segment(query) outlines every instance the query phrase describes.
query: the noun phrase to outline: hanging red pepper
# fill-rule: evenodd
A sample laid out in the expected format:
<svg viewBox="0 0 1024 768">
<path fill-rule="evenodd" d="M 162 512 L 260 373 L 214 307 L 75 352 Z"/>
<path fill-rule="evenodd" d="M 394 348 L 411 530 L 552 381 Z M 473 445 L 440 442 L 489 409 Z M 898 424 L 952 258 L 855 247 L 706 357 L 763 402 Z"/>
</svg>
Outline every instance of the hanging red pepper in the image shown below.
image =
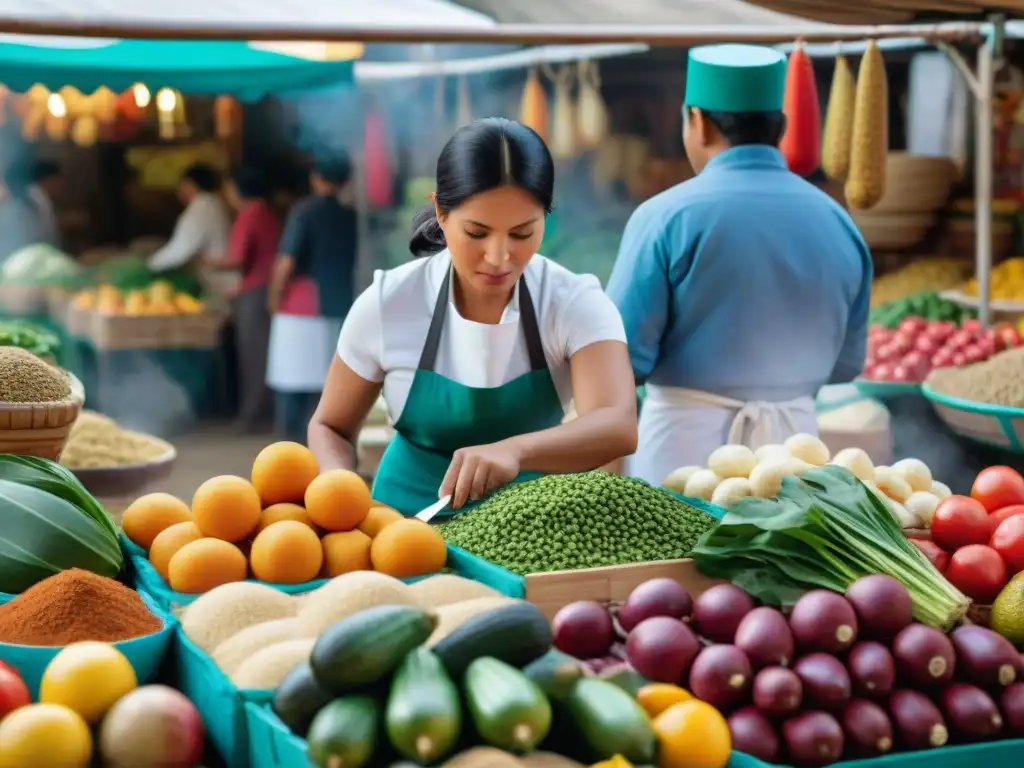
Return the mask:
<svg viewBox="0 0 1024 768">
<path fill-rule="evenodd" d="M 366 113 L 364 129 L 365 190 L 368 204 L 374 208 L 386 208 L 392 206 L 392 165 L 388 147 L 388 138 L 382 116 L 370 107 Z"/>
<path fill-rule="evenodd" d="M 816 170 L 820 163 L 821 141 L 821 117 L 813 65 L 805 50 L 802 42 L 798 41 L 788 60 L 785 94 L 783 110 L 787 121 L 786 131 L 780 144 L 780 149 L 785 157 L 790 170 L 804 178 Z"/>
</svg>

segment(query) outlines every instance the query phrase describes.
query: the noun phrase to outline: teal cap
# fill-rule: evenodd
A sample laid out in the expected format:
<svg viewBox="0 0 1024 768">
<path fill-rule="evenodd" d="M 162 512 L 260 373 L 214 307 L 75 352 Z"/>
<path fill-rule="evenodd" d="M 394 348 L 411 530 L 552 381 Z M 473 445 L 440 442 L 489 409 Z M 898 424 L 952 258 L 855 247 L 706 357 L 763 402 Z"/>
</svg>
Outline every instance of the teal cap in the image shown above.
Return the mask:
<svg viewBox="0 0 1024 768">
<path fill-rule="evenodd" d="M 786 76 L 786 57 L 778 51 L 768 47 L 737 44 L 723 44 L 693 48 L 689 51 L 684 106 L 719 112 L 769 112 L 782 110 Z"/>
</svg>

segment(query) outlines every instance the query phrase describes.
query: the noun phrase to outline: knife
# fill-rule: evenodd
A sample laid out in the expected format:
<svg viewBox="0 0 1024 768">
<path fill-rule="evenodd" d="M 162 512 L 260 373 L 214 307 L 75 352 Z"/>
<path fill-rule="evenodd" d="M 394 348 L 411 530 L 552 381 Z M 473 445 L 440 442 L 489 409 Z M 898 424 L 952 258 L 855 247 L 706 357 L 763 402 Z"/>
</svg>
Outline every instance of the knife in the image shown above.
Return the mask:
<svg viewBox="0 0 1024 768">
<path fill-rule="evenodd" d="M 449 505 L 452 497 L 450 494 L 439 499 L 438 501 L 424 509 L 415 515 L 415 519 L 428 522 Z"/>
</svg>

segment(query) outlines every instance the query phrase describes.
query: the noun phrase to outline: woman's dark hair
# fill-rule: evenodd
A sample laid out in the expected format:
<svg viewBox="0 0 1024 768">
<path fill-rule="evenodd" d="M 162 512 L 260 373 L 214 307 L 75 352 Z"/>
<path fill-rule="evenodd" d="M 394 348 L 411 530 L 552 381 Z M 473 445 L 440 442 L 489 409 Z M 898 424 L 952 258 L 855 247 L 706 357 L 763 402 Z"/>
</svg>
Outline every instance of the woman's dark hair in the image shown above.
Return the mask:
<svg viewBox="0 0 1024 768">
<path fill-rule="evenodd" d="M 244 199 L 266 199 L 269 194 L 269 186 L 265 175 L 260 169 L 249 166 L 242 166 L 235 169 L 231 176 L 240 197 Z"/>
<path fill-rule="evenodd" d="M 786 124 L 786 117 L 781 111 L 759 112 L 737 112 L 702 111 L 702 113 L 718 130 L 729 146 L 760 145 L 778 146 L 785 132 Z"/>
<path fill-rule="evenodd" d="M 502 186 L 515 185 L 533 196 L 547 214 L 553 209 L 554 166 L 551 155 L 542 138 L 526 125 L 505 118 L 493 117 L 477 120 L 461 128 L 446 142 L 438 158 L 436 176 L 436 206 L 443 212 L 451 211 L 473 196 Z M 442 251 L 446 246 L 444 235 L 436 216 L 434 205 L 428 205 L 414 215 L 409 249 L 415 256 L 426 256 Z"/>
<path fill-rule="evenodd" d="M 221 181 L 220 173 L 213 167 L 204 163 L 197 163 L 190 166 L 183 174 L 182 178 L 191 181 L 203 192 L 215 192 L 219 188 Z"/>
<path fill-rule="evenodd" d="M 332 157 L 320 159 L 315 165 L 313 171 L 325 182 L 332 185 L 339 186 L 346 184 L 350 180 L 352 173 L 351 161 L 345 152 L 337 152 Z"/>
</svg>

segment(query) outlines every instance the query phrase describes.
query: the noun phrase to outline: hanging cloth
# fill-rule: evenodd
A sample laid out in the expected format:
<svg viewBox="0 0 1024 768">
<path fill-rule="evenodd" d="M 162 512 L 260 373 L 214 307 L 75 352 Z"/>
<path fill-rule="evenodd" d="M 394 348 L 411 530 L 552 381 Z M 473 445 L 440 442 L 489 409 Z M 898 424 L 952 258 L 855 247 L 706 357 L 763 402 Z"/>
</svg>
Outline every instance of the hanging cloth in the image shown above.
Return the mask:
<svg viewBox="0 0 1024 768">
<path fill-rule="evenodd" d="M 579 92 L 577 107 L 577 119 L 578 139 L 580 148 L 591 149 L 598 147 L 608 134 L 609 119 L 606 105 L 601 95 L 600 69 L 595 61 L 579 61 L 578 66 Z"/>
<path fill-rule="evenodd" d="M 567 66 L 556 72 L 546 67 L 546 74 L 554 83 L 554 92 L 550 141 L 549 145 L 553 158 L 561 160 L 571 159 L 576 153 L 576 114 L 572 91 L 575 76 L 572 68 Z"/>
<path fill-rule="evenodd" d="M 389 208 L 392 204 L 392 165 L 388 150 L 386 130 L 382 116 L 372 108 L 367 108 L 364 126 L 364 147 L 363 154 L 365 169 L 365 187 L 367 202 L 371 208 Z"/>
</svg>

